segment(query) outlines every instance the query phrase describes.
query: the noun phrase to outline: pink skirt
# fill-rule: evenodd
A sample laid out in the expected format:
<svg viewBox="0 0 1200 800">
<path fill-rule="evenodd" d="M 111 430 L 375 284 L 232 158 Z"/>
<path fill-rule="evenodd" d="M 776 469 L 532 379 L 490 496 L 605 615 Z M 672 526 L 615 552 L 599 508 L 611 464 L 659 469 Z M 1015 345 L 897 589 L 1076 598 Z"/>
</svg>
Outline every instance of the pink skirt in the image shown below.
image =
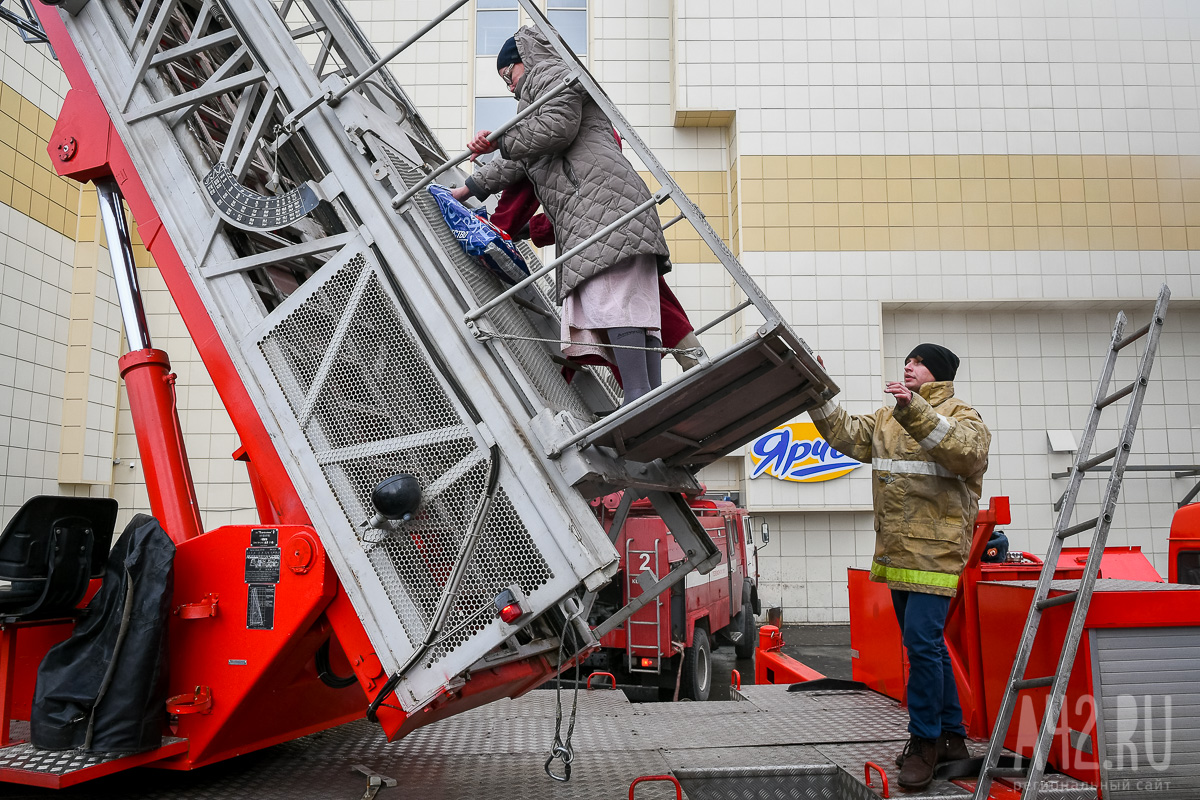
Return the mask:
<svg viewBox="0 0 1200 800">
<path fill-rule="evenodd" d="M 561 338 L 570 344 L 562 344 L 563 355 L 576 358 L 586 355 L 596 355 L 611 361 L 607 348 L 607 329 L 621 327 L 644 328 L 657 333 L 661 327 L 660 303 L 657 258 L 654 254 L 640 254 L 624 260 L 610 268 L 586 280 L 563 300 L 561 319 Z"/>
</svg>

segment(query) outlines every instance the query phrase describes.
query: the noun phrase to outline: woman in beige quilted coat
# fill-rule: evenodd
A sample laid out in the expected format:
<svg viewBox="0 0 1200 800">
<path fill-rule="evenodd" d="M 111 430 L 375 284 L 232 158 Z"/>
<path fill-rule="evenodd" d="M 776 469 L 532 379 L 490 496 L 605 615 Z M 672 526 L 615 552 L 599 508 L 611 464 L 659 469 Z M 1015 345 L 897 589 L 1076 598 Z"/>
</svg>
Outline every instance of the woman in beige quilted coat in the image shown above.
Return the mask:
<svg viewBox="0 0 1200 800">
<path fill-rule="evenodd" d="M 461 201 L 471 194 L 481 201 L 526 177 L 533 183 L 537 197 L 553 224 L 560 252 L 566 252 L 651 198 L 650 190 L 622 153 L 613 135 L 612 123 L 578 84 L 570 86 L 506 132 L 495 145 L 486 140 L 489 131 L 482 131 L 468 146 L 479 154 L 499 149 L 499 156 L 480 168 L 453 194 Z M 617 365 L 622 377 L 626 404 L 661 384 L 661 353 L 644 349 L 661 347 L 658 276 L 670 270 L 669 252 L 655 208 L 651 208 L 560 265 L 556 275 L 557 294 L 562 307 L 562 334 L 564 355 L 600 354 Z M 561 84 L 574 68 L 562 59 L 539 31 L 524 26 L 502 48 L 496 64 L 499 72 L 523 108 Z"/>
</svg>

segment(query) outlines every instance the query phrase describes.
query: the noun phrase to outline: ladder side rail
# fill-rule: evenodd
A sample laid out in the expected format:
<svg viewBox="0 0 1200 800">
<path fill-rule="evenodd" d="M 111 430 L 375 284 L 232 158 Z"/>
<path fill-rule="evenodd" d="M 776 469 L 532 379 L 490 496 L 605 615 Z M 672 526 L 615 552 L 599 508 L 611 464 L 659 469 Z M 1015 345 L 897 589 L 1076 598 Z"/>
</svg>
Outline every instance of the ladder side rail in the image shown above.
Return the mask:
<svg viewBox="0 0 1200 800">
<path fill-rule="evenodd" d="M 633 574 L 631 557 L 635 552 L 632 547 L 632 540 L 626 536 L 623 561 L 624 567 L 625 595 L 631 602 L 633 598 L 633 588 L 637 583 Z M 626 622 L 625 629 L 626 653 L 629 664 L 633 663 L 633 652 L 634 648 L 633 637 L 635 620 L 630 619 Z"/>
<path fill-rule="evenodd" d="M 1098 573 L 1103 552 L 1122 484 L 1125 466 L 1131 450 L 1170 295 L 1169 289 L 1164 286 L 1156 304 L 1132 397 L 1128 405 L 1117 451 L 1107 485 L 1099 523 L 1091 544 L 1052 687 L 1035 746 L 1028 781 L 1022 800 L 1036 800 L 1040 789 L 1040 782 L 1065 698 L 1067 683 L 1073 667 Z M 1114 342 L 1113 354 L 1120 349 L 1121 342 Z"/>
<path fill-rule="evenodd" d="M 999 761 L 1019 696 L 1017 685 L 1024 677 L 1036 638 L 1042 613 L 1038 603 L 1048 596 L 1063 541 L 1059 534 L 1068 526 L 1083 477 L 1077 466 L 1088 458 L 1099 422 L 1100 412 L 1095 405 L 1104 397 L 1115 368 L 1117 354 L 1116 347 L 1126 324 L 1125 314 L 1119 311 L 1111 336 L 1109 346 L 1097 385 L 1068 486 L 1064 494 L 1062 509 L 1056 521 L 1015 656 L 1004 696 L 996 717 L 975 794 L 975 800 L 987 799 L 992 779 L 991 772 Z"/>
<path fill-rule="evenodd" d="M 639 157 L 652 175 L 669 194 L 671 198 L 720 262 L 765 319 L 767 325 L 784 320 L 771 301 L 708 223 L 704 215 L 679 186 L 587 69 L 569 48 L 534 0 L 517 0 L 521 6 L 567 64 L 575 64 L 580 73 L 580 83 L 588 92 L 591 98 L 605 113 L 625 142 Z"/>
</svg>

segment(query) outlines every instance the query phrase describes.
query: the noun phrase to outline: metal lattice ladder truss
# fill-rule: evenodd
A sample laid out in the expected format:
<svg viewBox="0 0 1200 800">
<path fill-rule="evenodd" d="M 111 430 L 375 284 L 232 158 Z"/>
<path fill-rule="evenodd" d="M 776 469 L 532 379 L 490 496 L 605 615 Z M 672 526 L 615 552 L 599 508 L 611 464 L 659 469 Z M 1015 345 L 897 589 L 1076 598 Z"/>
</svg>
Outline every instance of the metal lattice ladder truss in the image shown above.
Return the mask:
<svg viewBox="0 0 1200 800">
<path fill-rule="evenodd" d="M 467 2 L 459 0 L 381 59 L 338 0 L 90 0 L 72 12 L 40 5 L 39 14 L 59 14 L 239 375 L 389 675 L 404 674 L 395 694 L 406 712 L 421 708 L 486 656 L 488 665 L 554 651 L 564 625 L 571 624 L 586 645 L 640 609 L 628 605 L 591 633 L 584 622 L 593 593 L 616 573 L 619 556 L 587 505 L 587 498 L 630 487 L 650 499 L 688 557 L 646 591 L 663 592 L 694 568 L 706 573 L 720 561 L 715 546 L 678 492 L 699 490 L 693 470 L 836 393 L 837 388 L 582 66 L 573 73 L 663 187 L 655 198 L 674 200 L 749 298 L 730 314 L 753 304 L 767 321 L 752 336 L 612 417 L 597 422 L 594 414 L 617 400 L 607 371 L 581 370 L 570 384 L 562 380 L 557 350 L 536 340 L 558 338 L 559 321 L 546 279 L 509 291 L 462 253 L 428 193 L 410 191 L 434 175 L 450 183 L 464 180 L 385 65 Z M 401 471 L 418 476 L 425 500 L 415 521 L 377 528 L 370 492 L 381 479 Z M 492 607 L 499 591 L 515 587 L 529 605 L 532 637 L 519 642 Z M 521 3 L 567 61 L 577 61 L 534 5 Z M 506 340 L 471 335 L 485 328 L 514 336 Z M 532 250 L 524 249 L 534 273 L 543 270 Z M 491 508 L 478 530 L 473 511 Z"/>
<path fill-rule="evenodd" d="M 1067 689 L 1116 506 L 1169 303 L 1170 289 L 1163 285 L 1149 322 L 1133 333 L 1125 335 L 1127 320 L 1123 311 L 1118 314 L 1064 498 L 1036 588 L 974 795 L 975 800 L 986 800 L 995 777 L 1024 779 L 1023 800 L 1036 800 Z M 1002 767 L 998 765 L 1020 692 L 1040 688 L 1051 689 L 1032 754 L 1022 767 Z M 1072 604 L 1071 618 L 1054 675 L 1025 678 L 1043 612 L 1050 607 Z M 1050 598 L 1049 594 L 1064 540 L 1090 530 L 1094 532 L 1078 589 Z M 1097 516 L 1082 522 L 1070 524 L 1085 473 L 1111 461 L 1111 469 Z M 1128 396 L 1129 401 L 1115 447 L 1097 455 L 1091 453 L 1102 413 L 1107 407 Z M 1135 378 L 1129 385 L 1110 393 L 1109 387 L 1120 351 L 1144 337 L 1145 344 Z"/>
</svg>

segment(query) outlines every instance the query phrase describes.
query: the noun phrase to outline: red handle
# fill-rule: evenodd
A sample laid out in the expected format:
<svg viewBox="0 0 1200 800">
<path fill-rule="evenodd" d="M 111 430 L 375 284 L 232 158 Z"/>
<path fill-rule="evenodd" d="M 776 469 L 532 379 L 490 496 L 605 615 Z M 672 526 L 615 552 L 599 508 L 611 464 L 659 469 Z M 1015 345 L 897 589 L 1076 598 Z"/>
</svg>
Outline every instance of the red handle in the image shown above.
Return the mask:
<svg viewBox="0 0 1200 800">
<path fill-rule="evenodd" d="M 731 686 L 736 690 L 740 691 L 741 687 L 741 679 L 740 672 L 734 668 L 731 672 Z"/>
<path fill-rule="evenodd" d="M 218 595 L 214 593 L 209 593 L 202 600 L 196 603 L 183 604 L 175 609 L 174 613 L 182 619 L 200 619 L 217 616 Z"/>
<path fill-rule="evenodd" d="M 872 769 L 878 772 L 881 779 L 882 789 L 882 798 L 889 798 L 890 794 L 888 780 L 887 776 L 883 769 L 873 762 L 866 762 L 865 767 L 865 779 L 867 787 L 871 787 L 871 773 Z"/>
<path fill-rule="evenodd" d="M 184 695 L 177 695 L 167 699 L 167 710 L 169 714 L 177 716 L 192 714 L 210 714 L 212 709 L 212 695 L 211 688 L 207 686 L 196 686 L 192 696 Z"/>
<path fill-rule="evenodd" d="M 647 782 L 669 782 L 674 784 L 677 800 L 683 800 L 682 786 L 674 776 L 668 775 L 657 775 L 655 776 L 644 776 L 636 778 L 630 785 L 629 794 L 629 800 L 634 800 L 635 787 L 640 783 Z"/>
<path fill-rule="evenodd" d="M 1021 552 L 1020 554 L 1024 560 L 1032 562 L 1032 563 L 1041 564 L 1043 563 L 1043 559 L 1035 554 L 1027 552 Z"/>
<path fill-rule="evenodd" d="M 594 677 L 601 676 L 607 676 L 611 682 L 610 689 L 615 690 L 616 686 L 615 676 L 611 673 L 598 671 L 591 674 L 589 676 L 586 683 L 586 689 L 591 691 L 592 687 L 591 685 Z"/>
</svg>

